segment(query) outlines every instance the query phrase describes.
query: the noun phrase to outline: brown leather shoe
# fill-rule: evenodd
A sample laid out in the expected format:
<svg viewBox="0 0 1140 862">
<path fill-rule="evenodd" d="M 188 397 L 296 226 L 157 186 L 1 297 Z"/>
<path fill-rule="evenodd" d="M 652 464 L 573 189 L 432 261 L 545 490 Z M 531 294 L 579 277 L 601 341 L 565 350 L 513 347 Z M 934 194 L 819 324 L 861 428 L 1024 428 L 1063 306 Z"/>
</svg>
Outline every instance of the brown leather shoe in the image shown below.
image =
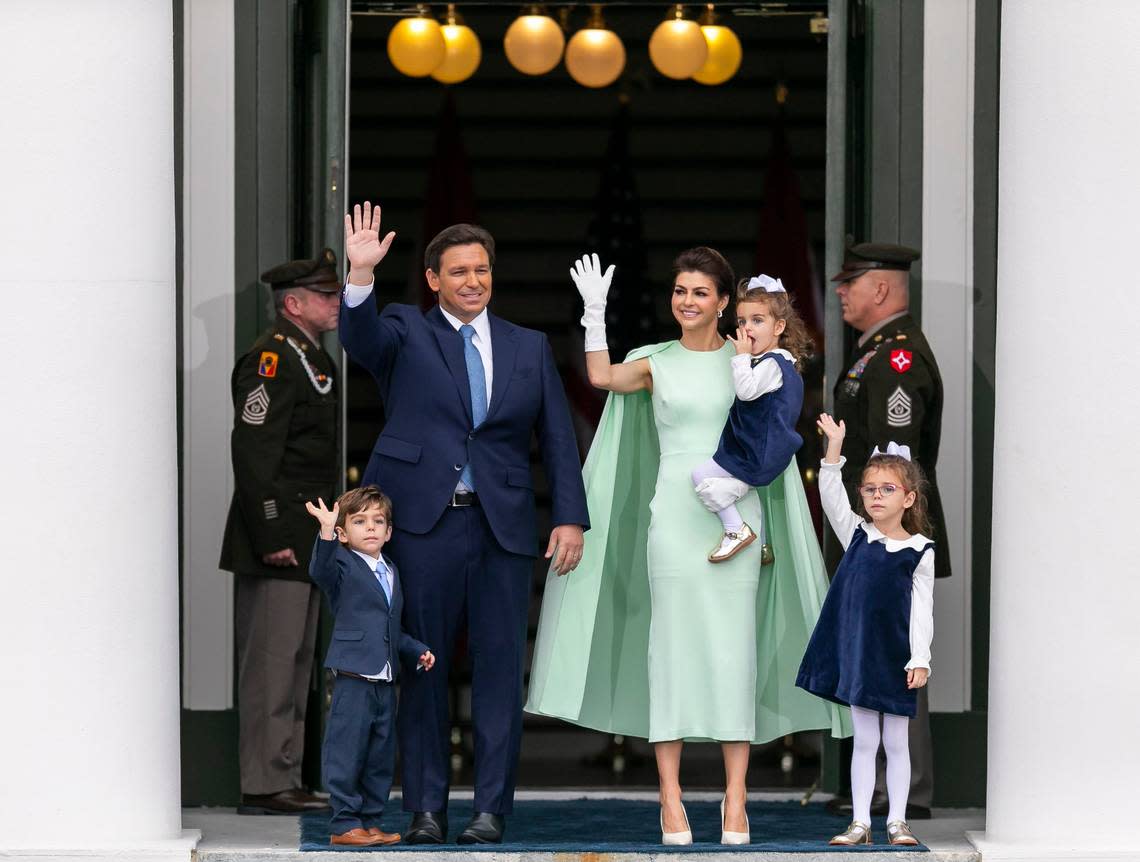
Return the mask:
<svg viewBox="0 0 1140 862">
<path fill-rule="evenodd" d="M 299 814 L 312 811 L 321 811 L 329 809 L 327 801 L 309 794 L 298 788 L 292 788 L 272 794 L 243 794 L 241 803 L 236 812 L 240 814 Z"/>
<path fill-rule="evenodd" d="M 385 845 L 398 843 L 401 839 L 400 833 L 387 833 L 376 827 L 369 827 L 367 831 L 372 835 L 380 839 L 378 844 Z"/>
<path fill-rule="evenodd" d="M 335 845 L 358 846 L 373 846 L 383 843 L 380 837 L 367 830 L 358 827 L 343 833 L 330 836 L 330 844 Z"/>
</svg>

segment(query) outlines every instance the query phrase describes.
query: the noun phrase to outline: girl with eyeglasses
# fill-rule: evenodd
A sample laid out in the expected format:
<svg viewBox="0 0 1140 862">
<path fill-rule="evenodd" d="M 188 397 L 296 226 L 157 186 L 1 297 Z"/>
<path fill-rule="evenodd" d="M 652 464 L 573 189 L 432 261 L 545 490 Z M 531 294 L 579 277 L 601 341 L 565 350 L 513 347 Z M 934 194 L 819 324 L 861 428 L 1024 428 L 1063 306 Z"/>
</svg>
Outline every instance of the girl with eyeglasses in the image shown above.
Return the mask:
<svg viewBox="0 0 1140 862">
<path fill-rule="evenodd" d="M 834 845 L 871 844 L 870 805 L 875 782 L 876 758 L 881 738 L 887 757 L 886 779 L 889 802 L 887 834 L 890 844 L 915 846 L 918 842 L 904 820 L 910 784 L 908 722 L 916 713 L 916 690 L 928 683 L 933 626 L 934 544 L 929 537 L 923 473 L 910 458 L 909 448 L 891 443 L 884 454 L 876 448 L 864 469 L 860 488 L 861 512 L 852 511 L 840 474 L 845 460 L 840 454 L 846 428 L 825 412 L 816 423 L 828 440 L 819 475 L 819 489 L 824 510 L 845 551 L 834 577 L 799 670 L 796 685 L 822 698 L 851 706 L 854 734 L 851 779 L 854 819 L 848 828 L 829 842 Z"/>
</svg>

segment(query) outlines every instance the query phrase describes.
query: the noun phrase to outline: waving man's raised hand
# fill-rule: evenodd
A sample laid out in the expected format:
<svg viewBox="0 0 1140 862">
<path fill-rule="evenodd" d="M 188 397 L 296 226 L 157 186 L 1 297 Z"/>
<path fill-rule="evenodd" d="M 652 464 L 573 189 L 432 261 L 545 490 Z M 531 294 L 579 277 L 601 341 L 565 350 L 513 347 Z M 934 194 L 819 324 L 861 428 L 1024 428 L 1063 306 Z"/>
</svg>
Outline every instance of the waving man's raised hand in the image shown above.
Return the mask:
<svg viewBox="0 0 1140 862">
<path fill-rule="evenodd" d="M 359 203 L 353 207 L 353 213 L 345 215 L 345 238 L 346 254 L 350 264 L 350 282 L 366 284 L 372 281 L 372 270 L 385 256 L 396 234 L 393 230 L 380 240 L 381 209 L 378 205 L 374 208 L 367 200 L 362 207 Z M 364 281 L 358 281 L 362 276 Z"/>
</svg>

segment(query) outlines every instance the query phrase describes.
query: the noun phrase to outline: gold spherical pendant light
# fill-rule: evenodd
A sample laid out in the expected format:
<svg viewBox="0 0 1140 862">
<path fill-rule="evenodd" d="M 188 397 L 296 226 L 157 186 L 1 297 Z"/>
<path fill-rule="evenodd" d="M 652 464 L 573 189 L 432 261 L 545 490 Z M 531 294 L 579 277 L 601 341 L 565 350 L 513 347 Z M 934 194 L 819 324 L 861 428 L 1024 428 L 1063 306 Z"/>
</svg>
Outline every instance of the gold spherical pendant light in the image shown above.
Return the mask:
<svg viewBox="0 0 1140 862">
<path fill-rule="evenodd" d="M 708 44 L 700 27 L 695 21 L 683 19 L 684 10 L 682 4 L 676 4 L 667 20 L 663 22 L 654 30 L 649 43 L 649 53 L 653 64 L 659 72 L 667 77 L 680 80 L 692 77 L 706 62 L 708 55 Z"/>
<path fill-rule="evenodd" d="M 586 27 L 574 34 L 567 44 L 565 55 L 565 64 L 570 75 L 578 83 L 586 87 L 597 88 L 608 86 L 618 78 L 625 66 L 626 55 L 623 43 L 616 33 L 606 28 L 602 15 L 602 4 L 591 4 L 591 15 Z"/>
<path fill-rule="evenodd" d="M 481 61 L 481 45 L 477 36 L 472 29 L 466 26 L 457 12 L 455 4 L 448 4 L 441 31 L 445 42 L 445 55 L 443 61 L 431 74 L 434 79 L 446 84 L 455 84 L 467 80 L 477 69 Z"/>
<path fill-rule="evenodd" d="M 691 77 L 698 82 L 707 85 L 719 85 L 731 79 L 739 69 L 742 59 L 742 46 L 740 40 L 732 30 L 716 23 L 717 17 L 712 3 L 708 5 L 700 20 L 701 29 L 708 46 L 708 56 L 703 66 Z"/>
<path fill-rule="evenodd" d="M 545 13 L 541 6 L 533 5 L 525 8 L 523 13 L 509 27 L 504 38 L 504 49 L 508 60 L 516 70 L 529 75 L 542 75 L 554 69 L 561 59 L 565 45 L 565 37 L 559 24 Z"/>
<path fill-rule="evenodd" d="M 425 77 L 431 74 L 445 58 L 446 44 L 439 23 L 429 16 L 428 8 L 424 5 L 419 5 L 416 16 L 402 19 L 390 32 L 387 45 L 389 58 L 397 70 L 410 77 Z"/>
</svg>

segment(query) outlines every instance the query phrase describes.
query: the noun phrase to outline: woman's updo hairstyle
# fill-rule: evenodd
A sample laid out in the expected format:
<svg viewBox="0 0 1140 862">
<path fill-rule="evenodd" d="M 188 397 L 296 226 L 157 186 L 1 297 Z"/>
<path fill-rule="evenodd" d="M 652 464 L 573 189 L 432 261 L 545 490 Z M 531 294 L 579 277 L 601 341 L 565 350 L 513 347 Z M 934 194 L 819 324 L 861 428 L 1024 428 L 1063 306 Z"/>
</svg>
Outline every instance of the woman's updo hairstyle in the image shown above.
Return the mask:
<svg viewBox="0 0 1140 862">
<path fill-rule="evenodd" d="M 709 247 L 699 246 L 682 251 L 673 261 L 672 272 L 674 280 L 682 272 L 698 272 L 710 278 L 716 287 L 718 297 L 732 297 L 736 280 L 734 269 L 719 252 Z"/>
</svg>

